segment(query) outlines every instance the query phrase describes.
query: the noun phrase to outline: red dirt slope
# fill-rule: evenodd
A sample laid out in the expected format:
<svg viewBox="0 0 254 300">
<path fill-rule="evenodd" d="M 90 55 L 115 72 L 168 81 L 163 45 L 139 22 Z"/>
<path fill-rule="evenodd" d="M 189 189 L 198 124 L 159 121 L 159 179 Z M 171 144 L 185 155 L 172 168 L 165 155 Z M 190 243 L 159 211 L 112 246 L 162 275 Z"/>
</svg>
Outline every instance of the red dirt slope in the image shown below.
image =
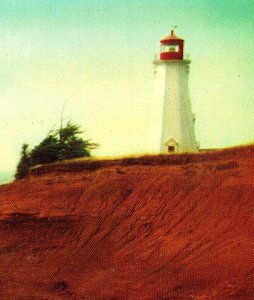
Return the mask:
<svg viewBox="0 0 254 300">
<path fill-rule="evenodd" d="M 89 300 L 146 299 L 254 299 L 254 208 L 253 204 L 254 192 L 254 145 L 235 149 L 194 155 L 157 156 L 110 161 L 84 162 L 74 162 L 43 167 L 33 170 L 28 178 L 0 188 L 0 299 L 85 299 Z"/>
</svg>

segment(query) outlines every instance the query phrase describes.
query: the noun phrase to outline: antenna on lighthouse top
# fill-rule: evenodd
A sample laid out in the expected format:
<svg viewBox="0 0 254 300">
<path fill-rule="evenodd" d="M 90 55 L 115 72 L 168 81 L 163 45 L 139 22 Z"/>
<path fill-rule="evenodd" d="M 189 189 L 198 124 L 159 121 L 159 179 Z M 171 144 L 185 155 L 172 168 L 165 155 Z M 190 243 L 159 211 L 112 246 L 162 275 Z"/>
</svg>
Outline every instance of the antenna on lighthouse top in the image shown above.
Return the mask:
<svg viewBox="0 0 254 300">
<path fill-rule="evenodd" d="M 174 30 L 177 29 L 178 26 L 176 25 L 174 25 L 172 30 L 171 31 L 171 35 L 175 34 L 174 33 Z"/>
</svg>

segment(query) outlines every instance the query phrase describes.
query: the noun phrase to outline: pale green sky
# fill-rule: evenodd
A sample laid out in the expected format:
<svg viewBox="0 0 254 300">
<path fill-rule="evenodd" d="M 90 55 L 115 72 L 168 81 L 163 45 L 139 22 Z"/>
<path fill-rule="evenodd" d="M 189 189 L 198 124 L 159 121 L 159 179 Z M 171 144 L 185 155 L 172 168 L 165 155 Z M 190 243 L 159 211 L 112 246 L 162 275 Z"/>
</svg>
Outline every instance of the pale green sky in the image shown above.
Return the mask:
<svg viewBox="0 0 254 300">
<path fill-rule="evenodd" d="M 173 25 L 178 25 L 177 34 L 186 40 L 186 49 L 192 61 L 190 73 L 190 90 L 193 111 L 196 115 L 196 135 L 202 147 L 221 147 L 253 142 L 254 122 L 254 63 L 253 58 L 254 38 L 254 0 L 219 0 L 136 1 L 40 0 L 0 0 L 0 64 L 0 90 L 1 112 L 0 125 L 2 140 L 0 169 L 15 169 L 22 143 L 26 142 L 33 146 L 42 140 L 50 129 L 58 126 L 63 103 L 66 102 L 65 117 L 79 123 L 86 131 L 84 138 L 92 138 L 102 146 L 93 153 L 98 156 L 113 155 L 126 155 L 132 153 L 155 152 L 159 150 L 162 104 L 153 99 L 153 58 L 160 46 L 159 40 L 169 33 Z"/>
</svg>

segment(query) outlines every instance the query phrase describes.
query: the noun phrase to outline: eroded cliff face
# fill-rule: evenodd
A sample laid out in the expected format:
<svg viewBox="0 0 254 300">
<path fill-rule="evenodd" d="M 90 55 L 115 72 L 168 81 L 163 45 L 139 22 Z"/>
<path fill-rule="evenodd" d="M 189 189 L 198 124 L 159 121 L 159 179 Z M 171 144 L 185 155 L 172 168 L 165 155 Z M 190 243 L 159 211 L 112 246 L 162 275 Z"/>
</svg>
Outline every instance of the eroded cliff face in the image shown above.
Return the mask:
<svg viewBox="0 0 254 300">
<path fill-rule="evenodd" d="M 79 162 L 43 167 L 36 170 L 26 179 L 0 187 L 0 299 L 159 299 L 254 299 L 254 238 L 253 221 L 254 209 L 253 205 L 254 191 L 254 147 L 250 146 L 223 152 L 184 156 L 163 156 L 95 163 L 87 162 Z"/>
</svg>

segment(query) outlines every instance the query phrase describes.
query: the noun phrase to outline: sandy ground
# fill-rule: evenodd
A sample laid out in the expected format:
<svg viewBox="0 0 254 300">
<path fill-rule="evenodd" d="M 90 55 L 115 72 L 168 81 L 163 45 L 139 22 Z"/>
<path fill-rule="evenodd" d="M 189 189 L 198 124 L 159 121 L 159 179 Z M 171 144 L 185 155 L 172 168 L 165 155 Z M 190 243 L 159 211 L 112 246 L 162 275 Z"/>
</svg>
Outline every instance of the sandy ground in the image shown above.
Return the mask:
<svg viewBox="0 0 254 300">
<path fill-rule="evenodd" d="M 250 146 L 228 150 L 194 155 L 156 156 L 96 162 L 73 162 L 42 167 L 32 171 L 29 177 L 12 184 L 0 186 L 0 299 L 22 300 L 43 299 L 98 299 L 102 300 L 145 299 L 167 300 L 178 299 L 254 299 L 254 146 Z"/>
</svg>

